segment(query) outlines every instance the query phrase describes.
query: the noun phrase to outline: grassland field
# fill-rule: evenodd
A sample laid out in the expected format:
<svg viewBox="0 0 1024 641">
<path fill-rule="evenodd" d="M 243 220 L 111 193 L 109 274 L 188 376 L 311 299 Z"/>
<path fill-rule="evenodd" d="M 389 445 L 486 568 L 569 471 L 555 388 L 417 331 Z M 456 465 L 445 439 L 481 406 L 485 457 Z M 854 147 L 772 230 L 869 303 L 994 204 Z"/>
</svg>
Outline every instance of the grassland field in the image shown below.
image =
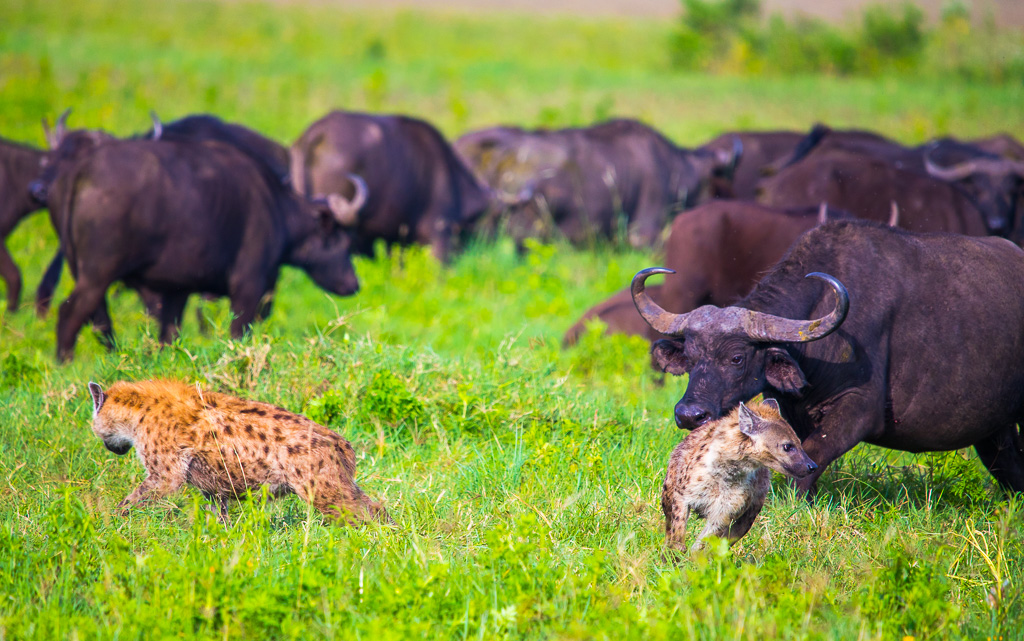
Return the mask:
<svg viewBox="0 0 1024 641">
<path fill-rule="evenodd" d="M 243 340 L 229 340 L 227 303 L 193 302 L 212 329 L 204 334 L 190 311 L 180 341 L 162 349 L 134 293 L 118 288 L 109 296 L 119 345 L 109 354 L 85 330 L 73 364 L 58 367 L 53 358 L 55 317 L 0 311 L 0 639 L 399 639 L 412 638 L 717 639 L 1024 639 L 1024 501 L 998 491 L 972 451 L 911 455 L 861 445 L 829 469 L 813 505 L 796 496 L 780 478 L 752 532 L 736 546 L 685 559 L 665 552 L 658 498 L 668 452 L 682 438 L 670 416 L 686 380 L 656 377 L 640 339 L 602 336 L 595 326 L 573 350 L 560 349 L 561 334 L 588 306 L 626 285 L 634 271 L 659 262 L 657 255 L 612 245 L 583 249 L 536 244 L 519 256 L 508 240 L 472 243 L 451 266 L 440 266 L 422 249 L 355 261 L 363 289 L 352 299 L 331 298 L 294 269 L 284 271 L 272 317 Z M 147 128 L 150 108 L 166 119 L 210 111 L 288 143 L 324 112 L 334 107 L 415 114 L 436 123 L 448 136 L 489 124 L 572 126 L 615 115 L 640 117 L 687 146 L 734 128 L 805 128 L 815 121 L 874 129 L 909 143 L 948 133 L 967 137 L 1005 131 L 1024 138 L 1024 85 L 974 83 L 930 74 L 859 78 L 681 74 L 670 67 L 666 45 L 672 27 L 666 21 L 351 10 L 316 4 L 141 0 L 6 1 L 0 4 L 0 135 L 42 145 L 40 118 L 74 107 L 69 124 L 127 135 Z M 335 528 L 295 498 L 268 503 L 259 495 L 234 507 L 226 528 L 201 507 L 204 499 L 191 489 L 120 518 L 112 509 L 143 477 L 137 458 L 111 455 L 91 433 L 86 382 L 170 376 L 300 411 L 344 434 L 356 446 L 361 487 L 386 503 L 398 527 Z M 44 214 L 25 220 L 8 241 L 31 293 L 57 243 Z M 66 273 L 58 297 L 71 290 Z"/>
</svg>

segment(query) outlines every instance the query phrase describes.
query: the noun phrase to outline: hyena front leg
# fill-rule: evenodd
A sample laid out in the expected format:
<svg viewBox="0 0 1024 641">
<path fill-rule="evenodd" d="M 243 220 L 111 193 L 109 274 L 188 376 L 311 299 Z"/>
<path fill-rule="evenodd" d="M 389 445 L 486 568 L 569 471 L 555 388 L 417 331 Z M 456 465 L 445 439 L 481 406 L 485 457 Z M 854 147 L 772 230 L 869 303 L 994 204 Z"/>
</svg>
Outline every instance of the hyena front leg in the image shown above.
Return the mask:
<svg viewBox="0 0 1024 641">
<path fill-rule="evenodd" d="M 678 550 L 684 550 L 687 524 L 690 513 L 690 509 L 679 493 L 672 490 L 665 490 L 662 497 L 662 505 L 666 520 L 666 545 L 670 548 Z"/>
<path fill-rule="evenodd" d="M 117 506 L 122 516 L 127 516 L 130 509 L 144 502 L 164 497 L 180 489 L 185 481 L 185 471 L 188 467 L 175 460 L 147 460 L 147 476 L 137 488 Z"/>
<path fill-rule="evenodd" d="M 729 540 L 730 544 L 734 544 L 747 534 L 763 507 L 763 500 L 753 504 L 719 535 Z"/>
</svg>

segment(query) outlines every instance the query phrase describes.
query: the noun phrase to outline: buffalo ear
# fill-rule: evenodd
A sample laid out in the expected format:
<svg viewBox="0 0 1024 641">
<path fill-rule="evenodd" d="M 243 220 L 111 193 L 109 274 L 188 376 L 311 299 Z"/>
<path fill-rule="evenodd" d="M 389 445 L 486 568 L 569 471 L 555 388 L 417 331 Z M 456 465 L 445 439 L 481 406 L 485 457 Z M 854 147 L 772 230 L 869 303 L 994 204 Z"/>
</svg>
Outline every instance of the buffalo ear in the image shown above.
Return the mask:
<svg viewBox="0 0 1024 641">
<path fill-rule="evenodd" d="M 799 366 L 786 350 L 774 347 L 768 349 L 767 353 L 765 370 L 767 382 L 775 389 L 786 394 L 798 395 L 808 386 L 808 382 Z"/>
<path fill-rule="evenodd" d="M 681 376 L 688 371 L 689 367 L 684 355 L 684 349 L 682 341 L 663 339 L 654 343 L 652 347 L 652 354 L 658 366 L 662 371 L 670 373 L 677 376 Z"/>
<path fill-rule="evenodd" d="M 106 395 L 100 385 L 94 382 L 89 382 L 88 386 L 93 403 L 93 415 L 96 416 L 102 407 L 106 399 Z"/>
<path fill-rule="evenodd" d="M 760 431 L 759 418 L 756 414 L 747 407 L 744 403 L 740 402 L 738 416 L 738 422 L 740 430 L 743 434 L 752 437 Z"/>
</svg>

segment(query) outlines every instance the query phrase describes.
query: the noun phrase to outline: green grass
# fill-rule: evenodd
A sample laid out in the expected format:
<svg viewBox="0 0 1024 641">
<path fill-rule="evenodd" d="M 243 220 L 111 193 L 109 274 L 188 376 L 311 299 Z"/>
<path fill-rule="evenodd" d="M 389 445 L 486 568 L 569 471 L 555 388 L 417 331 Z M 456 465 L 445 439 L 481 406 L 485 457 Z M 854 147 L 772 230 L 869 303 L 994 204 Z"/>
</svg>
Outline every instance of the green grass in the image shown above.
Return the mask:
<svg viewBox="0 0 1024 641">
<path fill-rule="evenodd" d="M 353 299 L 330 298 L 294 269 L 284 273 L 272 317 L 243 341 L 228 340 L 229 313 L 225 302 L 196 304 L 213 326 L 204 336 L 190 313 L 180 342 L 162 349 L 134 294 L 120 289 L 110 297 L 120 348 L 108 355 L 85 330 L 73 365 L 58 367 L 53 360 L 55 318 L 0 312 L 0 638 L 598 638 L 807 639 L 1016 638 L 1024 624 L 1024 502 L 1000 495 L 971 451 L 913 456 L 861 445 L 828 471 L 813 506 L 796 497 L 780 479 L 752 532 L 734 549 L 681 560 L 664 552 L 658 498 L 668 453 L 681 436 L 670 417 L 684 381 L 653 375 L 642 341 L 589 333 L 573 350 L 560 350 L 561 333 L 588 307 L 659 258 L 613 246 L 583 250 L 541 245 L 518 257 L 508 241 L 474 245 L 450 267 L 440 267 L 422 250 L 355 263 L 364 289 Z M 1003 128 L 1021 136 L 1022 87 L 921 79 L 743 78 L 670 72 L 666 42 L 671 26 L 656 23 L 344 12 L 324 6 L 191 2 L 14 2 L 0 4 L 0 134 L 40 143 L 38 116 L 75 106 L 72 125 L 105 127 L 121 135 L 143 129 L 153 106 L 166 118 L 206 109 L 288 141 L 331 106 L 412 112 L 435 120 L 449 135 L 491 122 L 568 125 L 615 113 L 641 116 L 688 145 L 734 127 L 805 127 L 814 120 L 875 128 L 910 142 L 944 131 L 976 136 Z M 202 498 L 191 489 L 121 518 L 112 509 L 142 478 L 137 459 L 111 455 L 91 433 L 87 381 L 176 377 L 306 413 L 343 433 L 357 447 L 359 483 L 396 517 L 397 529 L 331 527 L 295 498 L 266 503 L 258 496 L 235 507 L 226 529 L 201 508 Z M 31 292 L 56 244 L 44 215 L 25 221 L 9 241 Z"/>
</svg>

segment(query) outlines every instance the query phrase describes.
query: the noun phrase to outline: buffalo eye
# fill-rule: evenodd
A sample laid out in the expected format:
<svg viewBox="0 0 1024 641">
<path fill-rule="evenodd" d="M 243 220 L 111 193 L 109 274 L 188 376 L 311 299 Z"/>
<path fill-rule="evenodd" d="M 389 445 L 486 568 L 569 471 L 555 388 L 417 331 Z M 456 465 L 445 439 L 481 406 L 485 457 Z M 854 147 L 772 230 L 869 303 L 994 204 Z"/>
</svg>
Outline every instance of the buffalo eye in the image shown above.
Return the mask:
<svg viewBox="0 0 1024 641">
<path fill-rule="evenodd" d="M 742 354 L 738 354 L 731 357 L 731 364 L 738 366 L 743 364 L 744 360 L 744 356 Z"/>
<path fill-rule="evenodd" d="M 794 445 L 791 443 L 786 443 L 782 445 L 782 450 L 787 453 L 791 452 L 794 448 Z"/>
</svg>

